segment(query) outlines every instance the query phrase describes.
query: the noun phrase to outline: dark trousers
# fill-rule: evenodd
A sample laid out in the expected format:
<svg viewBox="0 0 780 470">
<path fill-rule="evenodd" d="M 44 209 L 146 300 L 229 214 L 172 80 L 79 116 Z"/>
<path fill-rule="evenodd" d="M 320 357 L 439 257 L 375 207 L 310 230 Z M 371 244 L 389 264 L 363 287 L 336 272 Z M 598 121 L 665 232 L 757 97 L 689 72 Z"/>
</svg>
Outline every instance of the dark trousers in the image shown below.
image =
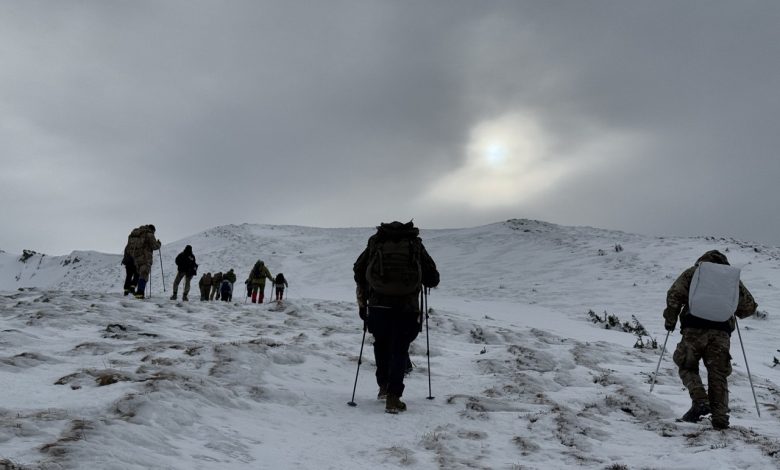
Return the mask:
<svg viewBox="0 0 780 470">
<path fill-rule="evenodd" d="M 124 290 L 127 292 L 133 292 L 138 284 L 138 271 L 136 267 L 134 262 L 128 262 L 125 266 L 126 272 L 126 276 L 124 284 Z"/>
<path fill-rule="evenodd" d="M 374 354 L 377 367 L 376 374 L 377 383 L 380 387 L 387 386 L 388 393 L 400 397 L 405 387 L 403 381 L 407 366 L 409 346 L 419 333 L 419 312 L 404 311 L 396 309 L 370 306 L 368 310 L 368 331 L 374 335 Z"/>
</svg>

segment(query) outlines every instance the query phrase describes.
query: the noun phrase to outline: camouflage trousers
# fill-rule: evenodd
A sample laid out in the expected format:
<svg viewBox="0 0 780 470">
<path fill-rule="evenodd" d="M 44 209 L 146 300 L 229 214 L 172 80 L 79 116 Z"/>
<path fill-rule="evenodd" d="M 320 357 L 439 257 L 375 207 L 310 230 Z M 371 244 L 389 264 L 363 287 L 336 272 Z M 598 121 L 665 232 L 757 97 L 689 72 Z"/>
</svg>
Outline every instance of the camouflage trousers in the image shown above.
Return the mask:
<svg viewBox="0 0 780 470">
<path fill-rule="evenodd" d="M 684 385 L 688 390 L 693 403 L 709 403 L 713 422 L 728 425 L 728 387 L 727 378 L 732 372 L 730 351 L 730 336 L 728 332 L 718 330 L 686 328 L 682 332 L 682 338 L 673 355 L 673 359 L 679 370 L 679 375 Z M 703 360 L 707 371 L 708 385 L 706 391 L 699 373 L 699 360 Z"/>
</svg>

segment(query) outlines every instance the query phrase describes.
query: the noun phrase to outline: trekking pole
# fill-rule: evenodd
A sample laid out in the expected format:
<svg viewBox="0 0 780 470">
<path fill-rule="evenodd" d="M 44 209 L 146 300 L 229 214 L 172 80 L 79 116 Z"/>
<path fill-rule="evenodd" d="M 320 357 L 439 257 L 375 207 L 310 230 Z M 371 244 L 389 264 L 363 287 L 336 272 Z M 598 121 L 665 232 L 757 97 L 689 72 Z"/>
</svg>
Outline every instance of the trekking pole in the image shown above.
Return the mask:
<svg viewBox="0 0 780 470">
<path fill-rule="evenodd" d="M 164 276 L 163 264 L 161 252 L 161 249 L 158 249 L 158 252 L 160 260 L 161 275 L 162 279 L 163 287 L 163 291 L 166 292 Z"/>
<path fill-rule="evenodd" d="M 752 392 L 757 412 L 759 419 L 760 417 L 760 411 L 756 396 L 748 363 L 745 352 L 744 345 L 742 341 L 741 335 L 736 316 L 735 318 L 735 324 L 737 329 L 741 347 L 745 361 L 745 363 Z"/>
<path fill-rule="evenodd" d="M 661 363 L 665 350 L 668 339 L 670 335 L 671 331 L 667 331 L 666 339 L 665 339 L 659 359 L 657 367 L 651 383 L 650 393 L 652 393 L 654 386 L 656 382 L 657 375 L 660 368 Z"/>
<path fill-rule="evenodd" d="M 363 332 L 360 351 L 357 368 L 355 381 L 353 388 L 352 399 L 347 404 L 352 407 L 356 407 L 357 405 L 354 400 L 358 378 L 360 366 L 362 362 L 362 355 L 367 328 L 365 321 L 364 320 L 363 328 Z"/>
<path fill-rule="evenodd" d="M 427 362 L 428 374 L 429 394 L 426 398 L 429 400 L 433 400 L 435 397 L 432 396 L 431 385 L 431 378 L 430 355 L 429 330 L 428 323 L 428 288 L 424 286 L 423 291 L 423 295 L 424 303 L 423 301 L 425 315 L 426 335 L 426 348 Z"/>
</svg>

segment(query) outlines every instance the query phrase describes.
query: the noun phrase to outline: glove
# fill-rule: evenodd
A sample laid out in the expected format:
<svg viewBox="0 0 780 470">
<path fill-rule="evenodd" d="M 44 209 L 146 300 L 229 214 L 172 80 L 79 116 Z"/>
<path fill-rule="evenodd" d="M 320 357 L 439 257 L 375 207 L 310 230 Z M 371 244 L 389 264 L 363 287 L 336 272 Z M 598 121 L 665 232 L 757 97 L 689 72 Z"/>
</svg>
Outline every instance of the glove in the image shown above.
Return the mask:
<svg viewBox="0 0 780 470">
<path fill-rule="evenodd" d="M 368 317 L 367 308 L 364 306 L 360 307 L 359 308 L 359 316 L 364 322 L 366 321 Z"/>
<path fill-rule="evenodd" d="M 676 320 L 665 319 L 665 321 L 664 326 L 667 331 L 671 332 L 675 330 L 676 324 Z"/>
</svg>

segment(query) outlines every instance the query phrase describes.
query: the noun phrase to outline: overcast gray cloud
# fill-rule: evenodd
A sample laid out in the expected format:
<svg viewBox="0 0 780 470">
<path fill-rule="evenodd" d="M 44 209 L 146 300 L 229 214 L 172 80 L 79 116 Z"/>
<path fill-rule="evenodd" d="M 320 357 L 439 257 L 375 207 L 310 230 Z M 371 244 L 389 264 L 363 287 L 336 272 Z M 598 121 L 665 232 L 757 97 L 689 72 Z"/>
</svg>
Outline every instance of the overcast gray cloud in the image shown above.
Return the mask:
<svg viewBox="0 0 780 470">
<path fill-rule="evenodd" d="M 154 222 L 164 243 L 219 224 L 248 222 L 326 226 L 368 226 L 383 220 L 412 218 L 424 227 L 469 226 L 515 217 L 533 217 L 564 224 L 585 224 L 655 234 L 731 235 L 780 245 L 780 222 L 776 221 L 780 164 L 774 154 L 780 143 L 776 129 L 780 116 L 780 5 L 770 1 L 501 2 L 445 1 L 58 2 L 52 1 L 0 2 L 0 197 L 3 202 L 2 250 L 17 252 L 26 247 L 59 255 L 75 248 L 119 252 L 131 227 Z"/>
</svg>

